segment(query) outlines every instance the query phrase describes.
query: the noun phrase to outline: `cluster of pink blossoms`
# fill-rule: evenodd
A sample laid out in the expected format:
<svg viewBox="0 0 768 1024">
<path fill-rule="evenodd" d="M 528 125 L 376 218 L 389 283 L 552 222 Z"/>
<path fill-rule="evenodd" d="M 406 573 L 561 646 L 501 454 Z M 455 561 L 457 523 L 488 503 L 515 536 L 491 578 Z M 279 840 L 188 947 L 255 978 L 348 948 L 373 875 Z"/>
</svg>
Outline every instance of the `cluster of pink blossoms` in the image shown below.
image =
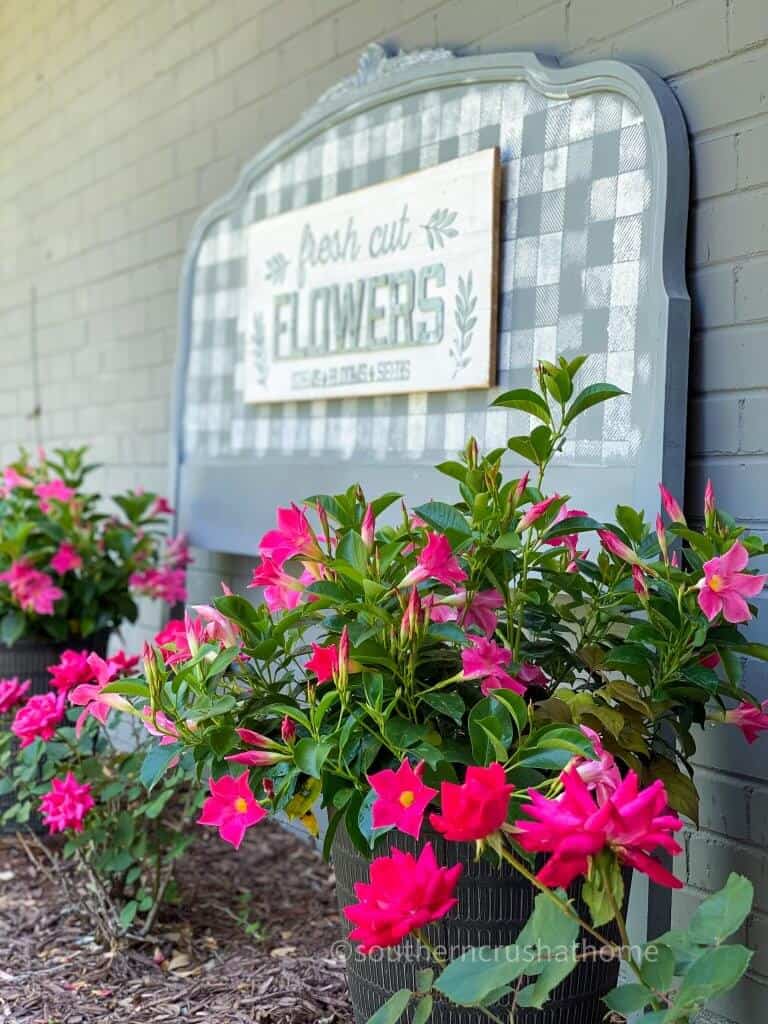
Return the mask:
<svg viewBox="0 0 768 1024">
<path fill-rule="evenodd" d="M 0 679 L 0 714 L 6 714 L 12 710 L 16 705 L 22 702 L 31 686 L 31 680 L 19 681 L 18 677 Z"/>
<path fill-rule="evenodd" d="M 44 616 L 53 615 L 55 602 L 64 596 L 64 592 L 54 584 L 52 578 L 45 573 L 34 568 L 28 560 L 20 559 L 13 562 L 7 571 L 0 573 L 0 582 L 7 583 L 13 599 L 23 611 L 31 611 Z"/>
</svg>

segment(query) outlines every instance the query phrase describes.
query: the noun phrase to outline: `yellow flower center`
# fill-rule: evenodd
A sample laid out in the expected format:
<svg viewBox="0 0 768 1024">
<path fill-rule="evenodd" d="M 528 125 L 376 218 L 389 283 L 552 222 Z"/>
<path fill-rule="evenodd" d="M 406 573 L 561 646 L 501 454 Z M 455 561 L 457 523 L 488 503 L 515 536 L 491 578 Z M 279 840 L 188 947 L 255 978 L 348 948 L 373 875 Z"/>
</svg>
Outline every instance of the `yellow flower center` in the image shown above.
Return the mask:
<svg viewBox="0 0 768 1024">
<path fill-rule="evenodd" d="M 400 794 L 399 799 L 400 804 L 405 808 L 409 808 L 414 803 L 415 797 L 415 793 L 409 790 L 405 790 Z"/>
<path fill-rule="evenodd" d="M 725 582 L 720 575 L 714 574 L 709 579 L 708 584 L 710 589 L 716 593 L 718 593 L 725 587 Z"/>
<path fill-rule="evenodd" d="M 238 797 L 234 802 L 234 806 L 235 810 L 239 813 L 244 813 L 247 811 L 248 807 L 247 801 L 242 797 Z"/>
</svg>

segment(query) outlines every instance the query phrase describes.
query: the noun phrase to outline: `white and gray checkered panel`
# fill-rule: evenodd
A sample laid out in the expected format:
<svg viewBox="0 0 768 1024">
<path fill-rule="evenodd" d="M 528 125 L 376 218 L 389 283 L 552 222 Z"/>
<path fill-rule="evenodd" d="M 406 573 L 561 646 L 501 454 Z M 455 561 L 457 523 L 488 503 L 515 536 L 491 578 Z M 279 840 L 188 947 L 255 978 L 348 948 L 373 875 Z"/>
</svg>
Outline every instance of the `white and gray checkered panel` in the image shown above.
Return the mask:
<svg viewBox="0 0 768 1024">
<path fill-rule="evenodd" d="M 646 125 L 635 107 L 619 94 L 606 91 L 564 100 L 546 98 L 524 82 L 440 88 L 387 104 L 328 130 L 254 181 L 238 213 L 215 224 L 205 235 L 194 269 L 192 324 L 182 434 L 183 458 L 204 461 L 213 457 L 316 456 L 326 461 L 434 460 L 460 449 L 470 433 L 490 447 L 529 427 L 526 415 L 488 409 L 492 392 L 453 392 L 246 406 L 243 399 L 243 338 L 238 332 L 238 316 L 245 277 L 244 225 L 498 144 L 503 172 L 498 352 L 499 388 L 530 385 L 536 360 L 589 353 L 581 384 L 608 379 L 632 394 L 591 410 L 579 420 L 578 433 L 561 455 L 564 465 L 635 465 L 643 440 L 643 395 L 651 387 L 652 333 L 647 322 L 650 212 L 654 201 Z"/>
</svg>

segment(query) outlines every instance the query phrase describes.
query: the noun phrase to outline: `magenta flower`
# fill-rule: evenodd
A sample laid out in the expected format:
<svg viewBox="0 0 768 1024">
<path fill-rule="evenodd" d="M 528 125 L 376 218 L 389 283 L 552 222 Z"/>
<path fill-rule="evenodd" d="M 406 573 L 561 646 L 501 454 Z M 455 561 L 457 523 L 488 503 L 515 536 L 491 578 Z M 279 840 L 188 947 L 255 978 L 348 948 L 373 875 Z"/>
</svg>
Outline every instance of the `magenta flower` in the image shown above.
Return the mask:
<svg viewBox="0 0 768 1024">
<path fill-rule="evenodd" d="M 247 770 L 238 776 L 223 776 L 217 780 L 210 778 L 209 783 L 210 795 L 204 802 L 201 815 L 197 820 L 198 824 L 214 826 L 218 829 L 221 839 L 239 849 L 247 829 L 267 817 L 267 812 L 256 800 L 249 784 Z"/>
<path fill-rule="evenodd" d="M 659 488 L 663 507 L 669 518 L 674 522 L 682 525 L 686 525 L 686 519 L 679 503 L 663 484 L 659 483 Z"/>
<path fill-rule="evenodd" d="M 768 575 L 751 575 L 741 571 L 746 568 L 749 558 L 747 550 L 740 542 L 736 541 L 726 554 L 712 558 L 704 564 L 704 579 L 699 582 L 698 605 L 709 621 L 714 620 L 721 612 L 727 622 L 736 624 L 749 621 L 752 616 L 745 598 L 757 596 L 764 588 Z"/>
<path fill-rule="evenodd" d="M 154 642 L 158 648 L 164 663 L 170 666 L 186 661 L 192 657 L 192 653 L 188 643 L 187 634 L 187 621 L 180 619 L 171 619 L 162 630 L 155 635 Z M 202 628 L 202 620 L 196 620 L 199 624 Z M 200 642 L 203 643 L 201 631 Z"/>
<path fill-rule="evenodd" d="M 19 473 L 14 467 L 10 466 L 5 468 L 3 475 L 4 479 L 4 485 L 7 490 L 11 491 L 17 488 L 28 488 L 33 486 L 33 481 Z"/>
<path fill-rule="evenodd" d="M 23 682 L 19 681 L 18 677 L 0 679 L 0 715 L 6 714 L 18 704 L 21 703 L 31 686 L 31 680 L 28 679 Z"/>
<path fill-rule="evenodd" d="M 503 595 L 493 588 L 477 592 L 468 600 L 466 589 L 458 589 L 453 595 L 429 595 L 430 619 L 435 622 L 457 621 L 465 630 L 472 626 L 476 626 L 489 638 L 493 635 L 496 629 L 498 618 L 496 613 L 505 603 Z"/>
<path fill-rule="evenodd" d="M 464 679 L 482 679 L 481 690 L 486 697 L 490 690 L 499 688 L 511 690 L 519 694 L 524 694 L 527 687 L 505 670 L 511 659 L 512 655 L 510 651 L 488 639 L 479 637 L 470 637 L 471 647 L 462 651 L 462 666 Z"/>
<path fill-rule="evenodd" d="M 57 664 L 50 666 L 47 670 L 52 677 L 51 686 L 60 692 L 67 692 L 79 684 L 91 682 L 95 677 L 92 669 L 88 662 L 88 653 L 84 651 L 77 651 L 68 649 L 63 652 Z"/>
<path fill-rule="evenodd" d="M 62 542 L 59 547 L 56 553 L 51 560 L 50 565 L 53 570 L 60 575 L 81 568 L 83 564 L 82 558 L 74 546 L 66 542 Z"/>
<path fill-rule="evenodd" d="M 530 803 L 524 806 L 529 818 L 515 822 L 516 839 L 523 849 L 532 853 L 552 853 L 551 857 L 536 876 L 547 887 L 567 887 L 577 876 L 589 874 L 590 858 L 608 848 L 621 863 L 638 869 L 658 884 L 672 888 L 681 888 L 683 884 L 650 855 L 659 848 L 673 855 L 683 851 L 671 834 L 682 828 L 682 820 L 669 812 L 666 790 L 660 779 L 640 792 L 637 776 L 632 771 L 610 795 L 591 792 L 574 767 L 562 773 L 564 792 L 558 798 L 548 799 L 534 790 L 529 790 Z"/>
<path fill-rule="evenodd" d="M 174 514 L 174 509 L 165 497 L 158 496 L 152 506 L 150 515 L 154 517 L 166 515 L 170 516 Z"/>
<path fill-rule="evenodd" d="M 132 712 L 131 704 L 122 695 L 111 693 L 104 693 L 104 688 L 120 675 L 120 665 L 113 659 L 105 660 L 95 653 L 90 653 L 87 659 L 93 673 L 94 682 L 76 685 L 69 693 L 69 700 L 72 705 L 82 706 L 83 710 L 76 721 L 76 734 L 79 736 L 88 717 L 93 716 L 100 724 L 105 725 L 111 709 Z"/>
<path fill-rule="evenodd" d="M 285 744 L 291 744 L 295 742 L 297 732 L 295 722 L 286 715 L 281 722 L 281 738 Z"/>
<path fill-rule="evenodd" d="M 33 611 L 41 616 L 54 614 L 54 603 L 64 596 L 64 592 L 53 584 L 51 577 L 37 570 L 23 558 L 12 563 L 10 569 L 0 574 L 0 581 L 7 583 L 13 598 L 23 611 Z"/>
<path fill-rule="evenodd" d="M 432 532 L 427 532 L 427 543 L 418 555 L 416 567 L 408 573 L 400 583 L 398 587 L 402 588 L 415 585 L 428 579 L 434 579 L 445 585 L 454 587 L 466 579 L 466 573 L 461 567 L 453 553 L 448 539 L 443 535 Z"/>
<path fill-rule="evenodd" d="M 323 646 L 315 643 L 311 643 L 312 655 L 305 663 L 305 669 L 312 672 L 316 675 L 318 685 L 330 681 L 339 670 L 339 652 L 337 646 L 332 644 Z"/>
<path fill-rule="evenodd" d="M 551 681 L 550 679 L 539 666 L 529 662 L 523 662 L 516 674 L 515 678 L 527 688 L 532 686 L 544 688 L 548 687 Z"/>
<path fill-rule="evenodd" d="M 182 533 L 167 541 L 163 557 L 163 561 L 167 567 L 178 570 L 184 569 L 194 561 L 190 553 L 188 539 L 186 533 Z"/>
<path fill-rule="evenodd" d="M 517 532 L 522 533 L 540 519 L 554 502 L 560 498 L 559 494 L 554 495 L 530 506 L 520 519 L 517 526 Z"/>
<path fill-rule="evenodd" d="M 598 535 L 605 550 L 619 559 L 628 563 L 637 565 L 641 564 L 639 559 L 635 552 L 618 537 L 614 532 L 607 530 L 598 530 Z"/>
<path fill-rule="evenodd" d="M 11 730 L 18 738 L 20 748 L 26 747 L 39 738 L 46 742 L 53 738 L 57 728 L 64 718 L 65 704 L 65 694 L 48 693 L 32 696 L 17 712 L 11 725 Z"/>
<path fill-rule="evenodd" d="M 315 535 L 303 510 L 292 504 L 290 508 L 277 508 L 277 529 L 267 532 L 262 538 L 259 545 L 259 553 L 263 559 L 273 562 L 280 567 L 288 560 L 297 557 L 306 557 L 313 560 L 321 558 L 322 554 Z"/>
<path fill-rule="evenodd" d="M 372 788 L 377 795 L 377 799 L 372 806 L 372 826 L 377 829 L 393 826 L 403 833 L 419 838 L 426 807 L 437 794 L 437 790 L 431 788 L 423 782 L 424 762 L 420 762 L 413 768 L 406 758 L 397 770 L 385 769 L 367 777 Z"/>
<path fill-rule="evenodd" d="M 40 499 L 40 509 L 44 514 L 48 514 L 52 510 L 51 501 L 53 500 L 66 504 L 76 496 L 76 491 L 72 488 L 66 485 L 63 480 L 57 478 L 49 482 L 39 484 L 34 487 L 34 492 Z"/>
<path fill-rule="evenodd" d="M 430 814 L 430 824 L 449 841 L 470 842 L 484 839 L 499 829 L 506 822 L 510 796 L 515 787 L 507 782 L 503 766 L 497 762 L 486 767 L 468 766 L 463 785 L 443 781 L 440 796 L 441 813 Z"/>
<path fill-rule="evenodd" d="M 133 573 L 129 579 L 130 586 L 138 593 L 151 598 L 162 600 L 171 605 L 186 600 L 186 575 L 184 569 L 163 566 L 163 567 L 140 570 Z"/>
<path fill-rule="evenodd" d="M 167 746 L 175 744 L 178 740 L 178 731 L 174 722 L 161 710 L 153 711 L 149 705 L 142 709 L 142 718 L 143 724 L 148 733 L 160 739 L 159 746 Z"/>
<path fill-rule="evenodd" d="M 649 590 L 646 579 L 645 573 L 640 565 L 634 564 L 632 567 L 632 572 L 633 588 L 636 594 L 643 600 L 649 598 Z"/>
<path fill-rule="evenodd" d="M 578 533 L 573 533 L 545 541 L 549 546 L 564 546 L 568 550 L 570 558 L 565 571 L 572 573 L 578 571 L 577 559 L 586 557 L 587 551 L 578 551 Z M 587 516 L 586 511 L 578 509 L 569 509 L 564 504 L 558 512 L 553 522 L 553 526 L 569 519 Z"/>
<path fill-rule="evenodd" d="M 725 721 L 736 726 L 741 729 L 745 738 L 749 744 L 754 743 L 762 731 L 768 730 L 768 699 L 758 707 L 748 702 L 743 702 L 737 707 L 726 712 Z"/>
<path fill-rule="evenodd" d="M 349 934 L 349 938 L 358 942 L 361 953 L 366 954 L 380 948 L 398 945 L 408 934 L 444 917 L 458 902 L 454 893 L 464 866 L 457 864 L 449 868 L 439 866 L 431 844 L 427 843 L 417 858 L 412 854 L 392 848 L 390 857 L 377 857 L 370 865 L 369 883 L 355 883 L 354 888 L 358 903 L 344 907 L 345 916 L 356 926 Z"/>
<path fill-rule="evenodd" d="M 604 802 L 621 785 L 621 774 L 615 759 L 603 746 L 601 738 L 597 732 L 585 725 L 580 725 L 580 731 L 591 741 L 595 755 L 595 760 L 582 756 L 573 758 L 567 769 L 574 769 L 590 791 L 595 791 L 599 802 Z"/>
<path fill-rule="evenodd" d="M 374 548 L 375 537 L 376 521 L 372 506 L 369 502 L 366 509 L 361 526 L 361 537 L 366 548 L 370 551 Z"/>
<path fill-rule="evenodd" d="M 270 611 L 291 610 L 299 604 L 308 582 L 312 582 L 312 577 L 307 573 L 302 574 L 302 578 L 296 578 L 284 571 L 279 563 L 268 557 L 262 557 L 260 565 L 253 569 L 251 582 L 247 585 L 249 589 L 264 587 L 264 599 Z"/>
<path fill-rule="evenodd" d="M 209 605 L 195 605 L 191 607 L 204 622 L 204 634 L 205 642 L 219 644 L 226 648 L 239 647 L 243 641 L 238 627 L 234 625 L 231 621 L 214 607 Z"/>
<path fill-rule="evenodd" d="M 71 771 L 63 778 L 53 778 L 50 790 L 41 798 L 40 809 L 44 822 L 48 827 L 50 834 L 70 830 L 82 832 L 85 817 L 90 809 L 94 807 L 95 802 L 91 794 L 91 786 L 87 783 L 79 783 Z"/>
</svg>

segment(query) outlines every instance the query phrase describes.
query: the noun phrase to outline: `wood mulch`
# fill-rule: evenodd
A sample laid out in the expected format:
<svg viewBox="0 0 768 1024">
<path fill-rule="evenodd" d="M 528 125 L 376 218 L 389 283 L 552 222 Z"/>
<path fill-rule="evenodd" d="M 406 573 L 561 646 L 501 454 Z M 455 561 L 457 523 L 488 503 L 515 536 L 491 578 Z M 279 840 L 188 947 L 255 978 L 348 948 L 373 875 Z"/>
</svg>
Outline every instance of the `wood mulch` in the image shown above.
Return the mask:
<svg viewBox="0 0 768 1024">
<path fill-rule="evenodd" d="M 331 871 L 313 849 L 275 824 L 264 824 L 251 832 L 238 853 L 212 835 L 203 835 L 182 863 L 179 873 L 182 902 L 165 910 L 153 928 L 152 941 L 125 943 L 116 949 L 100 944 L 51 878 L 35 868 L 14 838 L 0 837 L 0 1023 L 5 1024 L 157 1024 L 168 1021 L 205 1022 L 209 1024 L 351 1024 L 342 960 L 334 946 L 341 934 Z"/>
</svg>

